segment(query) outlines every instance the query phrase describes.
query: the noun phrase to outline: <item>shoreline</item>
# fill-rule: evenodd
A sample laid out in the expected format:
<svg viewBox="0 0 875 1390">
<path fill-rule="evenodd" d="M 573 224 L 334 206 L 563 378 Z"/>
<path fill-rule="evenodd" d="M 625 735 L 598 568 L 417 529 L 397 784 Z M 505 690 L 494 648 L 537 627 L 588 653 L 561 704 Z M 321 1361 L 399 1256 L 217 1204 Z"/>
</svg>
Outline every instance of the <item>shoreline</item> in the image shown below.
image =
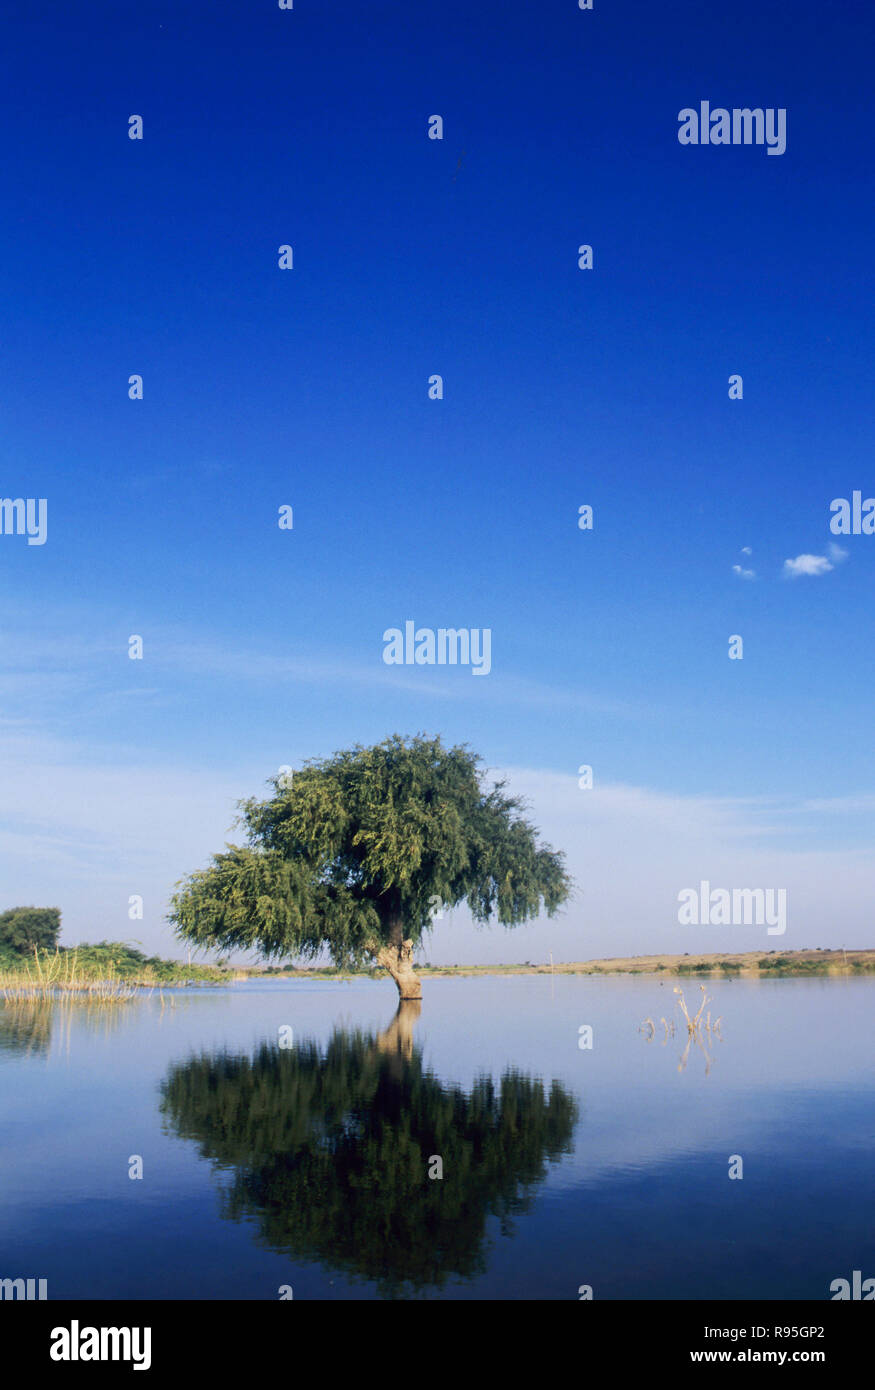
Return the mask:
<svg viewBox="0 0 875 1390">
<path fill-rule="evenodd" d="M 662 974 L 676 976 L 699 975 L 771 978 L 778 976 L 853 976 L 875 973 L 875 949 L 846 950 L 834 949 L 783 951 L 750 951 L 741 953 L 661 954 L 570 962 L 472 965 L 414 965 L 420 978 L 502 975 L 651 975 Z M 233 979 L 268 978 L 337 979 L 384 978 L 383 970 L 344 971 L 331 968 L 273 968 L 238 968 L 233 971 Z"/>
</svg>

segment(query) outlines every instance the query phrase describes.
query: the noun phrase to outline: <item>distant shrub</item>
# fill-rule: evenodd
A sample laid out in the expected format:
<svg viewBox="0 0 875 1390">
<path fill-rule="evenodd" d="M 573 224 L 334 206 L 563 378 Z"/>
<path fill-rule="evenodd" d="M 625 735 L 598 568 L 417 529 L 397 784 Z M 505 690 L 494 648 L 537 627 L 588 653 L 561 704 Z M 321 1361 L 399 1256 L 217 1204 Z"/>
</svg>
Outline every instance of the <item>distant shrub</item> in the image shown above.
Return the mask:
<svg viewBox="0 0 875 1390">
<path fill-rule="evenodd" d="M 60 930 L 61 913 L 59 908 L 38 908 L 30 906 L 12 908 L 0 914 L 0 947 L 19 956 L 32 956 L 34 949 L 54 951 Z"/>
</svg>

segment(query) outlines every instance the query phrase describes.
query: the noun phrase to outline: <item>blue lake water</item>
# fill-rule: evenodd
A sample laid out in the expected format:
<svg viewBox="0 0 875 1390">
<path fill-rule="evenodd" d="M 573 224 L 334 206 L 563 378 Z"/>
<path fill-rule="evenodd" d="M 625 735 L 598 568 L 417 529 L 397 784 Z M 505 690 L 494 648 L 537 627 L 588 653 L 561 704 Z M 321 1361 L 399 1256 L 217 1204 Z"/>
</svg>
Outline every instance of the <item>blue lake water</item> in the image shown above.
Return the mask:
<svg viewBox="0 0 875 1390">
<path fill-rule="evenodd" d="M 246 982 L 221 990 L 179 990 L 99 1012 L 76 1005 L 0 1005 L 0 1277 L 47 1278 L 49 1298 L 277 1299 L 285 1287 L 297 1298 L 428 1298 L 575 1299 L 586 1284 L 596 1299 L 828 1299 L 834 1278 L 875 1277 L 875 1048 L 871 1045 L 875 980 L 707 981 L 722 1035 L 684 1052 L 685 1030 L 666 1040 L 660 1017 L 680 1019 L 671 979 L 522 976 L 425 980 L 422 1012 L 398 1017 L 392 983 Z M 700 997 L 698 981 L 680 981 L 694 1009 Z M 657 1023 L 652 1041 L 637 1029 L 648 1015 Z M 729 1179 L 733 1154 L 743 1161 L 743 1178 Z M 142 1158 L 142 1179 L 128 1177 L 134 1155 Z M 580 1048 L 582 1026 L 592 1027 L 592 1048 Z"/>
</svg>

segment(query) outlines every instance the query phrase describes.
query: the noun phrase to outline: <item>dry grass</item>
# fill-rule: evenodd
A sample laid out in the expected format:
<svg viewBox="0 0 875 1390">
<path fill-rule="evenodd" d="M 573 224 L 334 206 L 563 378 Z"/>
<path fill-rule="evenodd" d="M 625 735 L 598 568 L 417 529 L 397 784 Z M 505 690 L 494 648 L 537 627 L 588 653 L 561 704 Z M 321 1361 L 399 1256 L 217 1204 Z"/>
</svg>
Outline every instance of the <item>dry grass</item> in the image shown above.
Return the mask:
<svg viewBox="0 0 875 1390">
<path fill-rule="evenodd" d="M 549 974 L 602 975 L 710 975 L 716 978 L 734 975 L 749 979 L 812 975 L 840 976 L 875 974 L 875 949 L 856 950 L 839 948 L 819 950 L 760 950 L 735 953 L 673 954 L 597 959 L 586 961 L 539 964 L 429 967 L 417 964 L 416 971 L 424 977 L 446 975 Z"/>
<path fill-rule="evenodd" d="M 695 1043 L 705 1058 L 705 1074 L 709 1074 L 713 1058 L 711 1048 L 713 1040 L 724 1041 L 719 1027 L 723 1019 L 720 1015 L 712 1025 L 710 1011 L 702 1018 L 707 1005 L 712 1001 L 704 985 L 700 985 L 702 999 L 697 1013 L 691 1018 L 682 989 L 676 986 L 673 991 L 678 997 L 677 1003 L 686 1024 L 687 1032 L 686 1044 L 678 1066 L 678 1072 L 686 1068 L 692 1044 Z M 647 1042 L 652 1042 L 656 1033 L 656 1027 L 652 1018 L 646 1017 L 637 1030 L 643 1033 Z M 664 1029 L 663 1047 L 676 1035 L 675 1023 L 662 1017 L 660 1021 Z"/>
<path fill-rule="evenodd" d="M 604 976 L 615 975 L 643 975 L 733 977 L 756 979 L 815 975 L 831 977 L 875 976 L 875 949 L 774 950 L 762 949 L 737 953 L 673 954 L 597 959 L 573 962 L 444 966 L 416 963 L 415 970 L 422 978 L 544 974 Z M 295 967 L 266 969 L 249 967 L 238 970 L 234 977 L 238 980 L 262 977 L 352 981 L 361 977 L 384 978 L 381 969 L 341 970 L 324 967 Z"/>
<path fill-rule="evenodd" d="M 136 985 L 119 977 L 96 976 L 79 969 L 76 952 L 56 952 L 53 958 L 41 959 L 35 950 L 33 964 L 22 971 L 0 971 L 0 999 L 7 1003 L 28 1000 L 83 999 L 94 1003 L 113 1004 L 127 1002 L 142 992 Z"/>
</svg>

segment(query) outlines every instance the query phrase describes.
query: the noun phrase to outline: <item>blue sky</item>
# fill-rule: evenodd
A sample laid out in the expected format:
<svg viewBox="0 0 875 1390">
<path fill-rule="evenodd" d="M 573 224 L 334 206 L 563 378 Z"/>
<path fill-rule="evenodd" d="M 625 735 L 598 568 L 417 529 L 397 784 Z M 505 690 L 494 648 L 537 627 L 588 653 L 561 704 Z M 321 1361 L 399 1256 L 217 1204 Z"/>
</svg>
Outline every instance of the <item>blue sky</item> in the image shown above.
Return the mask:
<svg viewBox="0 0 875 1390">
<path fill-rule="evenodd" d="M 863 6 L 753 6 L 574 4 L 297 4 L 291 13 L 263 3 L 111 6 L 12 5 L 3 24 L 4 170 L 0 270 L 0 495 L 48 498 L 48 543 L 0 535 L 0 848 L 0 896 L 62 906 L 69 940 L 132 936 L 169 950 L 162 910 L 173 881 L 223 844 L 236 797 L 255 793 L 277 766 L 397 732 L 424 730 L 471 743 L 494 769 L 512 769 L 541 823 L 590 887 L 557 925 L 472 937 L 464 923 L 446 927 L 448 959 L 519 959 L 677 949 L 675 890 L 722 867 L 733 883 L 792 884 L 790 945 L 869 943 L 873 783 L 871 623 L 875 537 L 849 535 L 824 575 L 784 578 L 785 560 L 830 553 L 830 499 L 872 493 L 871 18 Z M 492 629 L 492 672 L 384 666 L 381 634 L 409 619 L 423 626 Z M 713 105 L 787 108 L 787 149 L 680 146 L 677 112 L 706 98 Z M 713 927 L 688 949 L 747 949 L 750 943 Z M 127 922 L 127 894 L 146 896 L 146 921 Z M 579 764 L 593 765 L 595 792 L 577 790 Z M 129 634 L 144 636 L 144 661 L 127 660 Z M 594 270 L 577 269 L 578 244 L 594 246 Z M 576 528 L 581 503 L 595 508 L 592 533 Z M 277 529 L 277 508 L 294 506 L 294 531 Z M 444 140 L 426 138 L 430 114 L 443 115 Z M 427 399 L 430 374 L 443 375 L 444 400 Z M 277 269 L 281 244 L 294 246 L 294 270 Z M 144 400 L 128 400 L 130 374 L 143 375 Z M 744 636 L 744 661 L 727 658 L 732 633 Z M 144 140 L 127 139 L 130 114 L 143 116 Z M 744 400 L 728 400 L 731 374 L 743 375 Z"/>
</svg>

